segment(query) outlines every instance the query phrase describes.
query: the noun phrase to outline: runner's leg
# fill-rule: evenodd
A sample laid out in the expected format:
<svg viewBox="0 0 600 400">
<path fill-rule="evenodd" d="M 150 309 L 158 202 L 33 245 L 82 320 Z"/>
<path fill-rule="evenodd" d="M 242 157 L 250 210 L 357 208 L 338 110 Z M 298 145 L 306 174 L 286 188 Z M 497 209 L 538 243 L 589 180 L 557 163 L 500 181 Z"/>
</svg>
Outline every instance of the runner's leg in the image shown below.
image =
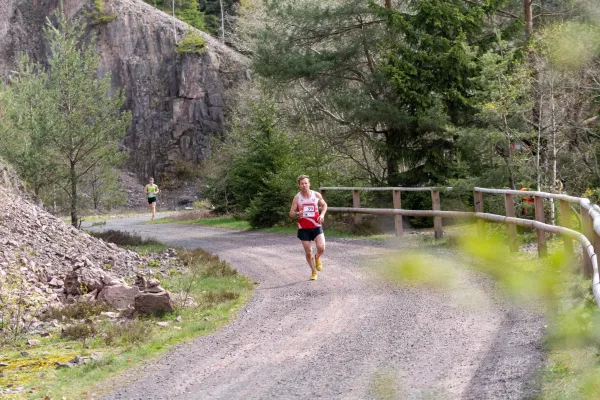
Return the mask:
<svg viewBox="0 0 600 400">
<path fill-rule="evenodd" d="M 317 249 L 317 251 L 315 257 L 317 259 L 319 259 L 324 252 L 326 247 L 325 242 L 325 238 L 323 233 L 321 233 L 314 239 Z"/>
<path fill-rule="evenodd" d="M 313 274 L 316 273 L 316 269 L 312 255 L 311 241 L 301 241 L 302 244 L 305 252 L 306 259 Z"/>
</svg>

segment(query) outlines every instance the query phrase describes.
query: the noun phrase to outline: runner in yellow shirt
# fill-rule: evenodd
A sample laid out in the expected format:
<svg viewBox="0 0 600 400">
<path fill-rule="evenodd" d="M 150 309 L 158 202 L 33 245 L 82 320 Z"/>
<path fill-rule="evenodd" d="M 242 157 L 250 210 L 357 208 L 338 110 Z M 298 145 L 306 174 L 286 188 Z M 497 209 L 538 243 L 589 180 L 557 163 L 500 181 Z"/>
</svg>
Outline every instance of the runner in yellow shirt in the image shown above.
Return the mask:
<svg viewBox="0 0 600 400">
<path fill-rule="evenodd" d="M 154 184 L 154 180 L 152 177 L 149 179 L 149 183 L 145 186 L 144 191 L 146 193 L 148 201 L 149 207 L 152 213 L 152 218 L 150 219 L 154 220 L 155 218 L 155 213 L 157 196 L 156 196 L 160 191 L 157 185 Z"/>
</svg>

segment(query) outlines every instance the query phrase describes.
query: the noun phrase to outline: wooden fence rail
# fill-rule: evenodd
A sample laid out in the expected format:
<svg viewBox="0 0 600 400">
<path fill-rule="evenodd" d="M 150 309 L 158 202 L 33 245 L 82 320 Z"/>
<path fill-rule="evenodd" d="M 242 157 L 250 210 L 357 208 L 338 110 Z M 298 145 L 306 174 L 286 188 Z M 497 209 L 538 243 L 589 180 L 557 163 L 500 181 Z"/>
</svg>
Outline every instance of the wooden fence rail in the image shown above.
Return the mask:
<svg viewBox="0 0 600 400">
<path fill-rule="evenodd" d="M 320 191 L 325 199 L 327 192 L 333 190 L 344 190 L 353 192 L 353 207 L 328 207 L 328 212 L 353 213 L 355 222 L 360 222 L 360 214 L 391 215 L 395 218 L 395 232 L 398 237 L 403 235 L 402 216 L 433 217 L 435 239 L 443 237 L 442 218 L 466 218 L 477 219 L 479 237 L 485 237 L 485 221 L 507 224 L 510 251 L 518 251 L 516 225 L 536 229 L 538 253 L 541 258 L 547 254 L 545 234 L 550 233 L 564 236 L 565 250 L 570 255 L 573 251 L 572 239 L 578 241 L 583 247 L 584 277 L 592 279 L 592 287 L 596 303 L 600 308 L 600 280 L 597 254 L 600 254 L 600 206 L 592 205 L 589 199 L 557 194 L 534 191 L 523 191 L 474 187 L 473 192 L 474 212 L 440 210 L 440 191 L 447 191 L 453 188 L 437 188 L 433 187 L 413 188 L 396 187 L 374 188 L 346 187 L 321 187 Z M 401 191 L 430 191 L 432 199 L 432 210 L 407 210 L 401 208 Z M 360 208 L 360 191 L 393 191 L 393 209 L 373 208 Z M 514 196 L 525 196 L 533 199 L 535 210 L 535 220 L 524 219 L 515 217 L 515 209 Z M 505 215 L 484 213 L 483 193 L 504 195 Z M 543 206 L 545 199 L 558 200 L 561 213 L 561 226 L 546 224 Z M 578 205 L 581 216 L 582 233 L 571 229 L 571 204 Z"/>
</svg>

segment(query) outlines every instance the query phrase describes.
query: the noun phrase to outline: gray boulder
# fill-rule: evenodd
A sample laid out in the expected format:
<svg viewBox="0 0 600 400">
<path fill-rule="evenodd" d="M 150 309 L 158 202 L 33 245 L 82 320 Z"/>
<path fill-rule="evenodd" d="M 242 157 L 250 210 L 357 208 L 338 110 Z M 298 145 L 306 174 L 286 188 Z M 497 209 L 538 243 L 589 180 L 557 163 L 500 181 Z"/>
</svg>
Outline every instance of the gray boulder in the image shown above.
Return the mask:
<svg viewBox="0 0 600 400">
<path fill-rule="evenodd" d="M 170 313 L 174 311 L 173 303 L 169 291 L 163 291 L 158 293 L 141 293 L 135 296 L 135 305 L 134 307 L 136 311 L 145 314 L 149 314 Z"/>
<path fill-rule="evenodd" d="M 139 288 L 135 286 L 133 287 L 126 285 L 118 284 L 120 285 L 108 286 L 104 287 L 98 296 L 97 300 L 106 302 L 116 309 L 127 309 L 131 305 L 133 306 L 135 302 L 135 298 L 140 292 Z"/>
</svg>

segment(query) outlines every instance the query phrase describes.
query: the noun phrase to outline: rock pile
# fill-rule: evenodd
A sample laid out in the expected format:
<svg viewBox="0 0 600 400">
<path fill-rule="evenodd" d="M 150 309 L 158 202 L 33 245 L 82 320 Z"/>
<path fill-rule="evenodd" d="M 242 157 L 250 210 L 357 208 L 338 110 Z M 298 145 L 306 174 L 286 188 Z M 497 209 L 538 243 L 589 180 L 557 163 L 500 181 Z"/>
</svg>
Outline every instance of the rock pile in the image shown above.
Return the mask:
<svg viewBox="0 0 600 400">
<path fill-rule="evenodd" d="M 135 252 L 123 249 L 111 243 L 107 243 L 73 227 L 39 208 L 13 190 L 13 186 L 0 186 L 0 285 L 0 303 L 9 302 L 17 297 L 22 298 L 29 308 L 21 317 L 30 321 L 43 311 L 79 301 L 105 301 L 118 310 L 139 305 L 140 312 L 153 312 L 153 307 L 158 307 L 158 311 L 173 311 L 169 293 L 164 290 L 156 279 L 144 280 L 144 286 L 133 285 L 135 278 L 149 272 L 148 266 L 152 265 L 155 271 L 168 271 L 176 267 L 175 252 L 171 249 L 158 257 L 141 255 Z M 0 315 L 5 321 L 7 315 Z"/>
</svg>

